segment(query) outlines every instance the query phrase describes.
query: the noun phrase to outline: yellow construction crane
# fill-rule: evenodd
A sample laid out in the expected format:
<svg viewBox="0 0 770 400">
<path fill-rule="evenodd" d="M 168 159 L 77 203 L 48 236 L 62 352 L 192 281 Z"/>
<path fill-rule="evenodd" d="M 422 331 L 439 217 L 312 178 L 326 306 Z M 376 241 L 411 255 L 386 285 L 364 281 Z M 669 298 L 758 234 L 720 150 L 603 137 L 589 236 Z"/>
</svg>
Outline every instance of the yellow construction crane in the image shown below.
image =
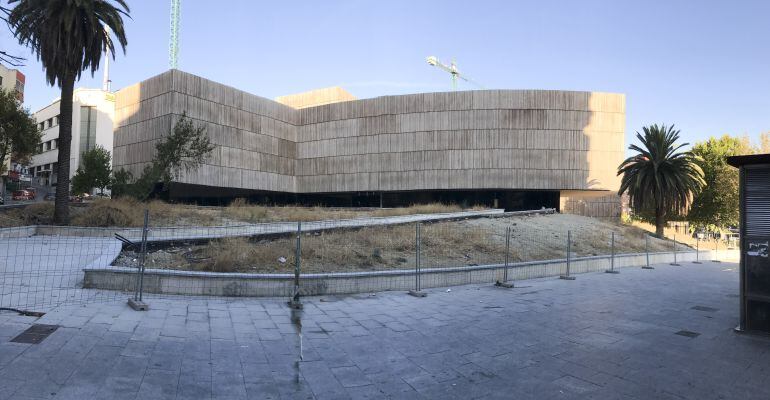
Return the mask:
<svg viewBox="0 0 770 400">
<path fill-rule="evenodd" d="M 438 58 L 434 56 L 430 56 L 425 59 L 429 65 L 437 67 L 451 74 L 452 86 L 452 90 L 457 90 L 457 78 L 461 79 L 478 87 L 483 89 L 484 87 L 478 83 L 465 76 L 460 73 L 454 60 L 451 61 L 450 65 L 446 65 L 440 62 Z"/>
</svg>

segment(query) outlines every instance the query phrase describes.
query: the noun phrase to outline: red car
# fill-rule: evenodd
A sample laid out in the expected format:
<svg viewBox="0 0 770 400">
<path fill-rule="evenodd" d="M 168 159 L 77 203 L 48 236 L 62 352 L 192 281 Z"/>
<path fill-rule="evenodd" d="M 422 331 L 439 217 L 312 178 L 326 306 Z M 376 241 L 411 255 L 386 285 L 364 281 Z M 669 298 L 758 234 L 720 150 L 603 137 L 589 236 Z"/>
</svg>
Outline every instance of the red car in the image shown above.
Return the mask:
<svg viewBox="0 0 770 400">
<path fill-rule="evenodd" d="M 17 190 L 12 193 L 12 200 L 17 201 L 29 200 L 33 200 L 35 196 L 32 192 L 25 190 Z"/>
</svg>

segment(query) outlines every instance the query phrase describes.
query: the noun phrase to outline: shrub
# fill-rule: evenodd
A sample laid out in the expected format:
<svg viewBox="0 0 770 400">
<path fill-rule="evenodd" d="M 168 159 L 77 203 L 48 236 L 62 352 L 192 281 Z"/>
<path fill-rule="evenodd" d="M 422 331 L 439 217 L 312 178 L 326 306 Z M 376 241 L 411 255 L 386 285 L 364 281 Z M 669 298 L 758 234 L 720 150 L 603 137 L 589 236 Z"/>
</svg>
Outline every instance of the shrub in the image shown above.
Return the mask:
<svg viewBox="0 0 770 400">
<path fill-rule="evenodd" d="M 32 204 L 20 210 L 20 218 L 25 225 L 49 225 L 53 223 L 54 205 L 47 203 L 35 203 L 37 204 Z"/>
<path fill-rule="evenodd" d="M 112 200 L 100 199 L 95 201 L 88 209 L 75 215 L 72 219 L 71 224 L 76 226 L 97 227 L 114 227 L 141 226 L 141 223 L 137 223 L 137 214 L 139 210 L 135 201 L 127 200 Z"/>
</svg>

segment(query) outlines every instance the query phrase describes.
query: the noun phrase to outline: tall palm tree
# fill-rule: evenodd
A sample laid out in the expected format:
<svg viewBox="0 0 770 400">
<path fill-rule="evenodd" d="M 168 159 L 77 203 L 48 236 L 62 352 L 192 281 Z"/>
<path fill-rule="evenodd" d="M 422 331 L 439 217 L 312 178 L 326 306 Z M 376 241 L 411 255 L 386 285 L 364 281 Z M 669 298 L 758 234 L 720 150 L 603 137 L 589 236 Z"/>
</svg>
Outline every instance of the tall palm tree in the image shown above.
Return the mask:
<svg viewBox="0 0 770 400">
<path fill-rule="evenodd" d="M 690 151 L 679 151 L 689 143 L 677 144 L 680 131 L 671 126 L 653 124 L 643 128 L 644 135 L 637 132 L 636 138 L 641 142 L 641 146 L 631 145 L 628 149 L 639 153 L 626 159 L 618 168 L 618 175 L 622 175 L 619 194 L 628 193 L 631 205 L 635 211 L 654 210 L 655 216 L 656 235 L 662 238 L 667 215 L 672 212 L 681 210 L 688 205 L 693 196 L 704 185 L 703 172 L 695 162 L 696 158 Z"/>
<path fill-rule="evenodd" d="M 67 224 L 69 217 L 68 199 L 69 195 L 70 149 L 72 134 L 73 93 L 75 81 L 79 79 L 82 71 L 90 69 L 93 76 L 99 66 L 103 52 L 108 52 L 115 58 L 115 43 L 105 27 L 110 28 L 124 52 L 127 44 L 122 17 L 129 16 L 129 9 L 124 0 L 10 0 L 8 4 L 16 4 L 10 14 L 8 21 L 14 31 L 15 36 L 21 44 L 30 47 L 44 67 L 49 85 L 57 85 L 61 88 L 58 165 L 54 220 L 55 224 Z"/>
</svg>

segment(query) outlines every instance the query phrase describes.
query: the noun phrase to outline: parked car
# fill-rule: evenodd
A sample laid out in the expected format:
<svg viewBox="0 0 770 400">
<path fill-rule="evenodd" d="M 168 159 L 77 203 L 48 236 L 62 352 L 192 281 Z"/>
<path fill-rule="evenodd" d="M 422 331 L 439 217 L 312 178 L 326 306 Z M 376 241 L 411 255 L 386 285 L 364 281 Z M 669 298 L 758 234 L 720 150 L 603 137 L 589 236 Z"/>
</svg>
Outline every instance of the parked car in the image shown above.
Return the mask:
<svg viewBox="0 0 770 400">
<path fill-rule="evenodd" d="M 35 195 L 31 192 L 26 190 L 18 190 L 13 192 L 12 193 L 12 198 L 14 201 L 33 200 Z"/>
<path fill-rule="evenodd" d="M 81 203 L 83 202 L 83 198 L 79 196 L 71 195 L 69 197 L 69 202 L 72 203 Z"/>
<path fill-rule="evenodd" d="M 33 187 L 29 187 L 25 189 L 23 190 L 25 190 L 31 194 L 31 199 L 33 200 L 36 198 L 37 194 L 36 189 Z"/>
<path fill-rule="evenodd" d="M 3 205 L 4 203 L 4 199 L 1 195 L 0 197 L 0 205 Z"/>
<path fill-rule="evenodd" d="M 48 193 L 44 196 L 44 200 L 47 201 L 54 201 L 55 199 L 55 193 Z"/>
</svg>

